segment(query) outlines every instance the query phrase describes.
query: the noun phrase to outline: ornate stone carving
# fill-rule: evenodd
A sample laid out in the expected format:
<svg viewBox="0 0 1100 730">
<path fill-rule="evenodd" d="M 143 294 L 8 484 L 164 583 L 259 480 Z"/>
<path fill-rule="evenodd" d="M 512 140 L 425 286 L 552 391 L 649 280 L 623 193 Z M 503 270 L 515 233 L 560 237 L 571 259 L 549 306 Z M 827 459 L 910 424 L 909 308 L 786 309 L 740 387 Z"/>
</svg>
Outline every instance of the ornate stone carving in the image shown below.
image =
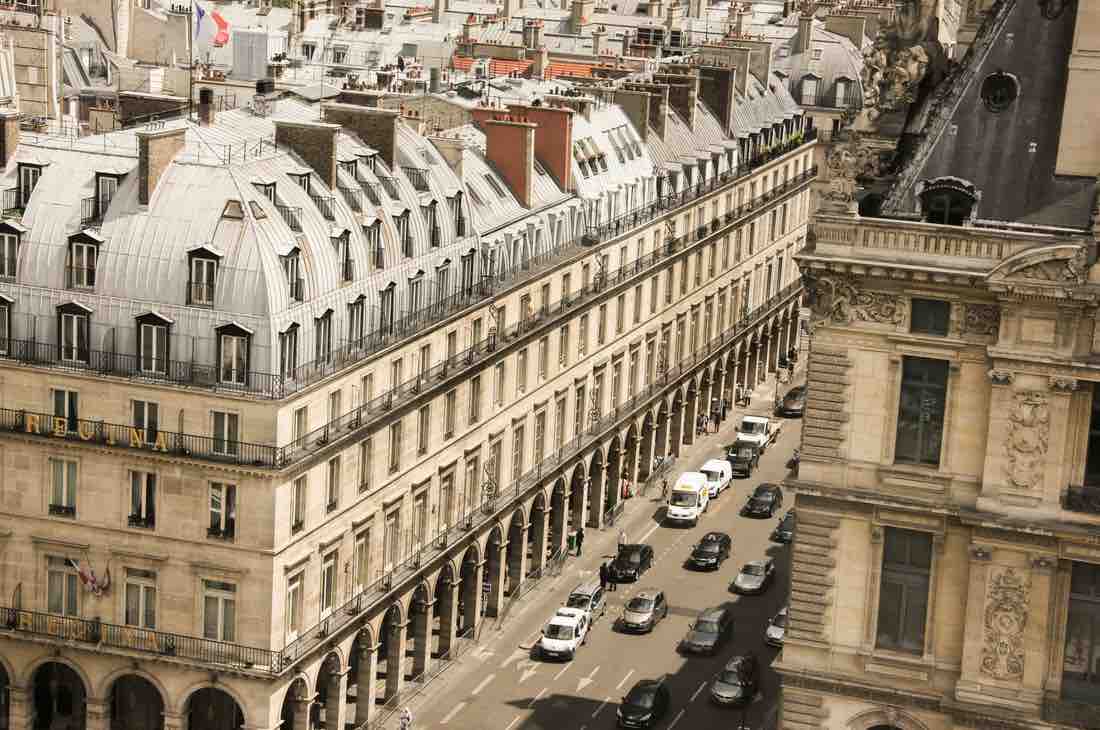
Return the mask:
<svg viewBox="0 0 1100 730">
<path fill-rule="evenodd" d="M 1049 386 L 1053 391 L 1067 393 L 1075 391 L 1079 383 L 1075 378 L 1063 376 L 1050 376 L 1048 380 Z"/>
<path fill-rule="evenodd" d="M 1071 258 L 1066 261 L 1060 275 L 1060 280 L 1081 284 L 1085 283 L 1088 271 L 1088 252 L 1084 245 L 1076 250 Z"/>
<path fill-rule="evenodd" d="M 991 557 L 990 551 L 985 547 L 978 545 L 971 545 L 969 548 L 969 552 L 973 560 L 984 561 L 988 561 Z"/>
<path fill-rule="evenodd" d="M 860 291 L 849 276 L 826 274 L 809 279 L 807 285 L 811 298 L 811 310 L 816 318 L 837 324 L 849 324 L 854 320 L 885 324 L 898 325 L 905 321 L 907 308 L 903 297 L 882 292 Z"/>
<path fill-rule="evenodd" d="M 987 374 L 993 384 L 998 385 L 1010 385 L 1014 379 L 1014 373 L 1004 370 L 990 369 Z"/>
<path fill-rule="evenodd" d="M 1012 568 L 997 568 L 990 573 L 984 617 L 985 644 L 982 649 L 981 666 L 982 673 L 999 680 L 1013 680 L 1022 678 L 1025 660 L 1023 636 L 1028 620 L 1030 583 L 1026 577 L 1020 575 Z"/>
<path fill-rule="evenodd" d="M 854 212 L 858 178 L 875 178 L 883 172 L 883 152 L 873 148 L 865 143 L 857 132 L 849 131 L 833 137 L 833 144 L 826 157 L 829 188 L 824 194 L 824 207 L 834 210 Z"/>
<path fill-rule="evenodd" d="M 872 125 L 884 113 L 902 108 L 913 101 L 918 86 L 928 70 L 931 58 L 923 43 L 935 38 L 936 0 L 906 0 L 899 5 L 892 20 L 881 25 L 872 44 L 863 50 L 862 86 L 864 93 L 861 122 L 864 127 Z"/>
<path fill-rule="evenodd" d="M 1057 558 L 1049 555 L 1036 555 L 1031 558 L 1031 563 L 1033 570 L 1042 571 L 1046 572 L 1052 570 L 1057 564 Z"/>
<path fill-rule="evenodd" d="M 968 303 L 964 305 L 961 320 L 959 324 L 960 334 L 987 336 L 998 334 L 1001 314 L 999 307 L 994 305 Z"/>
<path fill-rule="evenodd" d="M 1007 477 L 1012 486 L 1023 489 L 1030 489 L 1036 486 L 1042 478 L 1049 438 L 1050 416 L 1046 395 L 1038 391 L 1023 391 L 1015 394 L 1014 401 L 1009 417 L 1008 433 L 1005 448 L 1008 459 L 1006 466 Z"/>
</svg>

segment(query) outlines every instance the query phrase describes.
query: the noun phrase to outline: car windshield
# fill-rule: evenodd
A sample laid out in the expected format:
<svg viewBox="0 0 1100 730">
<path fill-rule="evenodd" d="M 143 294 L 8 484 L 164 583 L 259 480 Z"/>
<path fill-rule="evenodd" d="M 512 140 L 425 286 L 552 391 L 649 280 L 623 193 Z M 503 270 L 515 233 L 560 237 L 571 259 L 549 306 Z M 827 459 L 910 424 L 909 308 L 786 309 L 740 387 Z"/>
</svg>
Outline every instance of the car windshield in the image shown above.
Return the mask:
<svg viewBox="0 0 1100 730">
<path fill-rule="evenodd" d="M 640 555 L 638 551 L 630 550 L 624 550 L 618 554 L 617 560 L 621 562 L 636 564 L 640 563 Z"/>
<path fill-rule="evenodd" d="M 674 506 L 685 506 L 683 507 L 695 506 L 697 502 L 697 497 L 694 492 L 682 491 L 676 491 L 674 490 L 671 495 L 669 503 Z"/>
<path fill-rule="evenodd" d="M 754 492 L 752 496 L 754 500 L 755 499 L 765 501 L 772 500 L 773 492 L 769 489 L 761 487 L 758 487 Z"/>
<path fill-rule="evenodd" d="M 738 671 L 724 670 L 720 674 L 718 678 L 720 682 L 732 685 L 741 685 L 741 680 Z"/>
<path fill-rule="evenodd" d="M 743 421 L 739 430 L 743 433 L 752 434 L 762 433 L 764 429 L 764 424 L 760 422 Z"/>
<path fill-rule="evenodd" d="M 649 709 L 653 707 L 654 699 L 654 694 L 652 690 L 648 688 L 643 689 L 635 688 L 628 693 L 625 699 L 625 704 L 642 708 Z"/>
<path fill-rule="evenodd" d="M 736 450 L 736 455 L 738 458 L 746 460 L 752 458 L 752 449 L 749 447 L 742 447 Z"/>
<path fill-rule="evenodd" d="M 780 628 L 785 628 L 787 624 L 787 614 L 778 614 L 772 621 L 773 625 Z"/>
<path fill-rule="evenodd" d="M 697 632 L 705 634 L 717 634 L 719 630 L 718 622 L 714 620 L 699 620 L 696 624 L 694 628 Z"/>
<path fill-rule="evenodd" d="M 652 610 L 654 603 L 653 599 L 642 597 L 634 597 L 627 603 L 627 610 L 637 612 L 644 612 Z"/>
<path fill-rule="evenodd" d="M 696 546 L 696 551 L 702 553 L 717 553 L 720 548 L 718 542 L 714 541 L 705 541 Z"/>
<path fill-rule="evenodd" d="M 567 600 L 567 607 L 587 610 L 589 606 L 589 600 L 588 596 L 581 594 L 571 594 Z"/>
<path fill-rule="evenodd" d="M 718 481 L 720 478 L 720 473 L 717 471 L 704 469 L 702 472 L 705 476 L 708 481 Z"/>
<path fill-rule="evenodd" d="M 545 630 L 545 636 L 550 639 L 569 639 L 573 638 L 574 630 L 572 626 L 550 623 Z"/>
<path fill-rule="evenodd" d="M 758 576 L 764 574 L 764 569 L 762 565 L 754 564 L 748 564 L 742 569 L 742 573 L 748 575 Z"/>
</svg>

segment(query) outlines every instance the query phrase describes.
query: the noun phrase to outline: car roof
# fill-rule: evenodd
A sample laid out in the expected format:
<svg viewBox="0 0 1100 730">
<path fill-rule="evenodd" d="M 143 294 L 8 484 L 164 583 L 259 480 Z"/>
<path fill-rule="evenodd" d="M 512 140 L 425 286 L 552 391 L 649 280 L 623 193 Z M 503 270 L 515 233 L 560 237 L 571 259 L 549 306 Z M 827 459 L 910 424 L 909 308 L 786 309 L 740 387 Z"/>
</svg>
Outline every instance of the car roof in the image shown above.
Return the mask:
<svg viewBox="0 0 1100 730">
<path fill-rule="evenodd" d="M 631 688 L 630 692 L 639 691 L 656 691 L 662 684 L 664 680 L 658 679 L 644 679 L 639 681 Z"/>
<path fill-rule="evenodd" d="M 561 613 L 559 608 L 559 612 L 554 614 L 548 623 L 551 624 L 569 627 L 574 627 L 578 625 L 582 617 L 579 615 L 567 614 Z"/>
<path fill-rule="evenodd" d="M 580 583 L 571 592 L 571 594 L 582 594 L 590 597 L 595 592 L 600 589 L 600 584 L 599 580 L 594 578 L 594 579 Z"/>
<path fill-rule="evenodd" d="M 631 552 L 640 551 L 649 546 L 640 542 L 636 544 L 624 544 L 619 547 L 620 552 Z"/>
<path fill-rule="evenodd" d="M 698 619 L 717 619 L 726 614 L 726 608 L 720 607 L 713 607 L 705 609 L 699 614 Z"/>
<path fill-rule="evenodd" d="M 585 615 L 585 611 L 581 609 L 568 607 L 561 607 L 556 610 L 555 616 L 567 619 L 573 621 L 577 621 Z"/>
<path fill-rule="evenodd" d="M 760 493 L 771 492 L 779 489 L 778 485 L 773 483 L 761 483 L 754 488 L 754 493 Z"/>
<path fill-rule="evenodd" d="M 729 538 L 728 534 L 716 531 L 712 531 L 707 533 L 701 538 L 700 542 L 713 541 L 717 541 L 723 539 L 723 538 L 728 539 Z"/>
<path fill-rule="evenodd" d="M 636 592 L 634 598 L 642 598 L 652 600 L 656 598 L 662 591 L 659 589 L 651 587 L 646 587 Z"/>
<path fill-rule="evenodd" d="M 759 422 L 764 423 L 769 421 L 769 418 L 767 416 L 755 415 L 746 415 L 742 417 L 742 421 L 755 422 Z"/>
<path fill-rule="evenodd" d="M 785 606 L 780 609 L 780 610 L 777 615 L 787 615 L 789 612 L 789 606 Z"/>
<path fill-rule="evenodd" d="M 675 486 L 679 486 L 682 485 L 692 487 L 701 487 L 706 481 L 706 476 L 699 472 L 684 472 L 678 478 Z"/>
<path fill-rule="evenodd" d="M 728 461 L 721 459 L 711 459 L 704 463 L 701 469 L 715 469 L 720 471 L 724 468 L 728 466 Z"/>
<path fill-rule="evenodd" d="M 759 566 L 764 567 L 774 562 L 772 558 L 766 558 L 764 559 L 753 560 L 746 563 L 744 567 L 755 566 Z"/>
</svg>

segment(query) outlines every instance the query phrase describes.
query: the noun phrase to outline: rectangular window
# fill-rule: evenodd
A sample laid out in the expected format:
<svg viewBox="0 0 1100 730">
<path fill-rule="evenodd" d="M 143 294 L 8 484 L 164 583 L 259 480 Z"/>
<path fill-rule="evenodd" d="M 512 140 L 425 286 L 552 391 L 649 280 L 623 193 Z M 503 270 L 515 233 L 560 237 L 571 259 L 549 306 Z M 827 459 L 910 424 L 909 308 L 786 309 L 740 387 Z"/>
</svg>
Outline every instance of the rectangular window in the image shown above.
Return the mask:
<svg viewBox="0 0 1100 730">
<path fill-rule="evenodd" d="M 370 562 L 370 529 L 355 535 L 353 559 L 353 587 L 356 594 L 360 592 L 369 584 Z"/>
<path fill-rule="evenodd" d="M 505 362 L 499 362 L 494 369 L 494 403 L 498 408 L 503 407 L 504 401 Z"/>
<path fill-rule="evenodd" d="M 946 336 L 948 332 L 951 306 L 949 302 L 927 299 L 913 298 L 911 306 L 911 321 L 910 332 L 916 333 L 940 336 Z"/>
<path fill-rule="evenodd" d="M 687 295 L 689 275 L 689 258 L 685 257 L 679 262 L 680 276 L 680 288 L 681 296 Z"/>
<path fill-rule="evenodd" d="M 142 324 L 140 328 L 141 345 L 140 350 L 140 367 L 142 372 L 149 373 L 166 373 L 167 364 L 168 328 L 162 325 Z"/>
<path fill-rule="evenodd" d="M 579 332 L 578 353 L 582 356 L 586 355 L 588 347 L 589 328 L 589 315 L 586 313 L 579 318 Z"/>
<path fill-rule="evenodd" d="M 373 439 L 369 436 L 359 444 L 359 492 L 362 493 L 368 491 L 372 485 L 373 463 Z"/>
<path fill-rule="evenodd" d="M 125 573 L 125 624 L 151 630 L 156 630 L 156 575 L 155 571 L 126 568 Z"/>
<path fill-rule="evenodd" d="M 246 383 L 248 365 L 247 360 L 248 338 L 243 336 L 227 335 L 220 335 L 220 341 L 221 359 L 219 373 L 221 382 L 226 383 L 242 385 Z"/>
<path fill-rule="evenodd" d="M 549 354 L 549 337 L 543 337 L 539 340 L 538 349 L 538 380 L 545 380 L 548 376 Z"/>
<path fill-rule="evenodd" d="M 563 395 L 557 398 L 555 404 L 555 425 L 554 444 L 556 449 L 560 451 L 564 445 L 565 441 L 567 410 L 567 398 Z"/>
<path fill-rule="evenodd" d="M 304 439 L 308 431 L 308 407 L 304 406 L 294 410 L 293 421 L 293 441 L 298 442 Z"/>
<path fill-rule="evenodd" d="M 598 322 L 596 339 L 597 345 L 602 345 L 606 342 L 607 328 L 607 304 L 600 304 L 598 310 Z"/>
<path fill-rule="evenodd" d="M 527 354 L 527 349 L 525 348 L 520 350 L 517 354 L 516 387 L 517 393 L 521 394 L 526 391 L 527 383 L 527 373 L 528 369 Z"/>
<path fill-rule="evenodd" d="M 236 485 L 216 482 L 210 485 L 209 496 L 209 517 L 208 536 L 224 539 L 233 539 L 235 532 Z"/>
<path fill-rule="evenodd" d="M 418 416 L 417 451 L 419 455 L 427 454 L 431 433 L 431 413 L 430 404 L 426 404 L 418 410 Z"/>
<path fill-rule="evenodd" d="M 128 518 L 128 526 L 150 529 L 155 528 L 156 520 L 156 492 L 157 480 L 156 473 L 133 470 L 129 471 L 130 479 L 130 510 Z"/>
<path fill-rule="evenodd" d="M 286 631 L 289 640 L 296 638 L 302 627 L 303 609 L 303 573 L 299 572 L 288 579 L 287 586 Z"/>
<path fill-rule="evenodd" d="M 77 314 L 63 313 L 61 317 L 61 326 L 62 330 L 61 339 L 62 360 L 73 362 L 87 362 L 89 357 L 88 348 L 88 317 L 83 314 Z"/>
<path fill-rule="evenodd" d="M 236 588 L 235 584 L 219 581 L 203 580 L 203 598 L 204 602 L 203 621 L 203 637 L 208 639 L 233 643 L 236 639 L 235 625 L 236 617 Z"/>
<path fill-rule="evenodd" d="M 79 417 L 79 396 L 77 392 L 63 389 L 53 389 L 53 414 L 55 418 L 65 419 L 67 431 L 73 433 L 77 431 L 77 421 Z"/>
<path fill-rule="evenodd" d="M 78 607 L 79 585 L 79 579 L 75 569 L 69 561 L 64 558 L 50 556 L 48 560 L 47 573 L 47 611 L 52 614 L 75 617 L 79 615 Z"/>
<path fill-rule="evenodd" d="M 659 292 L 659 277 L 656 275 L 650 277 L 650 313 L 653 314 L 657 313 Z"/>
<path fill-rule="evenodd" d="M 418 549 L 424 542 L 427 535 L 427 499 L 428 493 L 426 488 L 414 497 L 413 506 L 413 545 L 414 549 Z"/>
<path fill-rule="evenodd" d="M 903 361 L 895 453 L 895 462 L 939 466 L 941 453 L 948 372 L 948 361 L 905 356 Z"/>
<path fill-rule="evenodd" d="M 339 505 L 341 474 L 341 458 L 339 455 L 330 459 L 327 464 L 326 497 L 326 512 L 333 512 Z"/>
<path fill-rule="evenodd" d="M 390 443 L 389 464 L 389 469 L 390 473 L 395 473 L 400 469 L 401 465 L 402 433 L 402 422 L 399 420 L 390 425 L 389 434 Z"/>
<path fill-rule="evenodd" d="M 301 530 L 304 526 L 304 520 L 306 511 L 308 478 L 307 474 L 303 474 L 296 479 L 293 484 L 291 514 L 291 532 L 295 533 Z"/>
<path fill-rule="evenodd" d="M 477 424 L 480 419 L 481 382 L 480 375 L 476 375 L 471 378 L 469 385 L 469 425 Z"/>
<path fill-rule="evenodd" d="M 239 420 L 237 414 L 218 411 L 212 411 L 213 435 L 213 450 L 216 454 L 232 456 L 237 456 L 239 452 Z"/>
<path fill-rule="evenodd" d="M 546 411 L 544 408 L 535 413 L 534 441 L 533 448 L 535 466 L 541 463 L 545 455 L 546 419 Z"/>
<path fill-rule="evenodd" d="M 480 503 L 480 497 L 481 473 L 478 455 L 467 456 L 466 465 L 464 503 L 464 513 L 468 514 Z"/>
<path fill-rule="evenodd" d="M 48 512 L 55 515 L 75 517 L 76 511 L 77 471 L 77 462 L 72 460 L 52 458 L 49 460 L 51 471 L 51 499 Z"/>
<path fill-rule="evenodd" d="M 96 279 L 97 257 L 97 246 L 90 244 L 72 243 L 71 250 L 70 286 L 90 288 L 95 287 Z"/>
<path fill-rule="evenodd" d="M 333 551 L 323 557 L 321 572 L 321 581 L 319 597 L 320 605 L 320 613 L 322 617 L 327 616 L 334 608 L 336 596 L 337 572 L 337 552 Z"/>
<path fill-rule="evenodd" d="M 217 260 L 196 257 L 191 260 L 191 304 L 200 305 L 213 305 L 214 301 L 216 276 L 217 272 Z"/>
<path fill-rule="evenodd" d="M 643 286 L 640 284 L 634 287 L 633 304 L 633 324 L 638 324 L 641 322 L 642 310 Z"/>
<path fill-rule="evenodd" d="M 639 359 L 639 352 L 636 347 L 630 352 L 629 359 L 627 386 L 627 394 L 628 398 L 634 396 L 637 386 L 638 365 Z"/>
<path fill-rule="evenodd" d="M 625 331 L 626 305 L 626 296 L 624 292 L 617 297 L 616 314 L 616 334 L 621 334 Z"/>
<path fill-rule="evenodd" d="M 457 402 L 457 391 L 453 389 L 444 394 L 444 438 L 447 439 L 453 437 L 455 429 Z"/>
<path fill-rule="evenodd" d="M 336 390 L 329 393 L 328 402 L 328 421 L 332 422 L 338 419 L 342 413 L 342 390 Z"/>
<path fill-rule="evenodd" d="M 452 468 L 446 472 L 440 475 L 440 525 L 443 530 L 448 529 L 453 523 L 455 505 L 454 472 Z"/>
<path fill-rule="evenodd" d="M 518 482 L 523 473 L 524 465 L 525 425 L 514 425 L 513 437 L 512 482 Z"/>
<path fill-rule="evenodd" d="M 919 654 L 923 653 L 931 568 L 932 534 L 886 527 L 884 538 L 882 576 L 879 600 L 877 635 L 877 647 Z"/>
<path fill-rule="evenodd" d="M 584 418 L 587 407 L 586 398 L 586 389 L 584 385 L 578 385 L 575 390 L 574 409 L 574 437 L 580 436 L 583 432 L 584 426 Z"/>
<path fill-rule="evenodd" d="M 559 364 L 563 367 L 567 367 L 569 360 L 569 325 L 567 324 L 560 328 L 559 333 Z"/>
<path fill-rule="evenodd" d="M 0 278 L 12 279 L 16 278 L 17 270 L 18 236 L 3 233 L 0 237 Z"/>
</svg>

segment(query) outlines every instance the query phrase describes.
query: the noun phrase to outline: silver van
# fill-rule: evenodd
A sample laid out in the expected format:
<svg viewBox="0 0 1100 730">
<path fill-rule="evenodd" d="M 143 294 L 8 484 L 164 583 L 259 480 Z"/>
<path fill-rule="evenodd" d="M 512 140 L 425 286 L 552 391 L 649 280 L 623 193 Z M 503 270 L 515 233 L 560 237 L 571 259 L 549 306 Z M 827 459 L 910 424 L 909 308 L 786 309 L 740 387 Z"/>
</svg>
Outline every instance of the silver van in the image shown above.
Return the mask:
<svg viewBox="0 0 1100 730">
<path fill-rule="evenodd" d="M 565 603 L 567 607 L 581 609 L 587 611 L 590 617 L 590 623 L 594 623 L 599 618 L 603 616 L 606 611 L 604 590 L 601 586 L 598 578 L 580 584 L 571 591 Z"/>
</svg>

